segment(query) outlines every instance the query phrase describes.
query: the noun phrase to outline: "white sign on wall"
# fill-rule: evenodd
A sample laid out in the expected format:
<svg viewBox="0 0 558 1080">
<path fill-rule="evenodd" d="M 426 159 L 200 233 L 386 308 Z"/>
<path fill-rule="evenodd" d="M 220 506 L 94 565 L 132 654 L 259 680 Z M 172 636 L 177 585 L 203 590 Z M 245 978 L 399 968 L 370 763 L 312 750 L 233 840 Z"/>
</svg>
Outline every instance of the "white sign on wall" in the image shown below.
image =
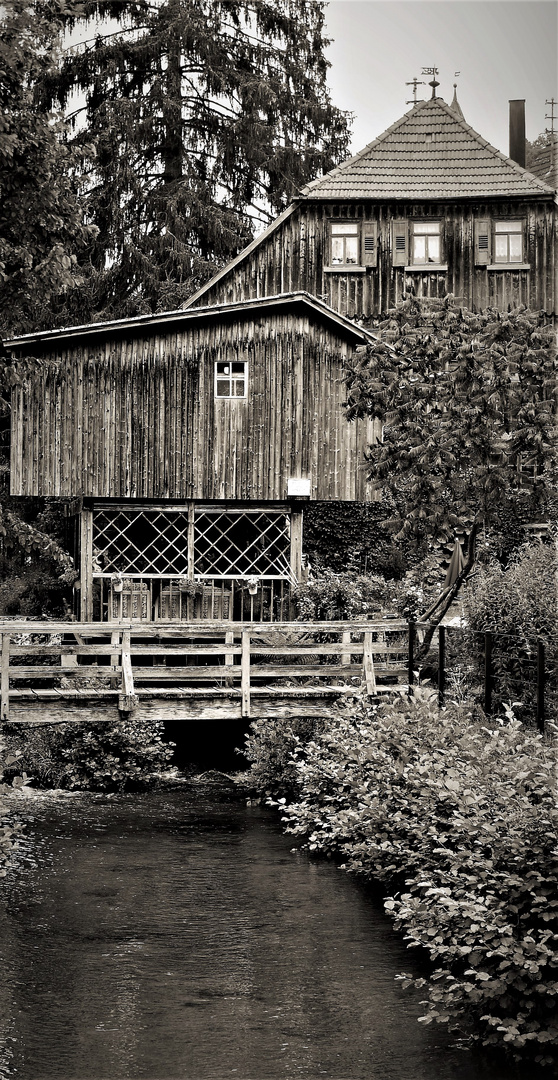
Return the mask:
<svg viewBox="0 0 558 1080">
<path fill-rule="evenodd" d="M 310 478 L 288 478 L 288 496 L 310 496 L 311 492 L 311 482 Z"/>
</svg>

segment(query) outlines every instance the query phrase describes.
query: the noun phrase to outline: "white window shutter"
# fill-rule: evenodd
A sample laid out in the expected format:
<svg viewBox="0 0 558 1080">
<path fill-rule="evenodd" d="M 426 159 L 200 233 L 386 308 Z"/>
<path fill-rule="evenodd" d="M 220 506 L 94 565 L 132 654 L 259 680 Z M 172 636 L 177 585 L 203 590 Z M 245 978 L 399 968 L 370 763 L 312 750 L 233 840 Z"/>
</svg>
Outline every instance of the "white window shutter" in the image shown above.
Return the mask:
<svg viewBox="0 0 558 1080">
<path fill-rule="evenodd" d="M 406 265 L 408 262 L 408 225 L 406 220 L 392 220 L 392 259 L 393 265 Z"/>
<path fill-rule="evenodd" d="M 475 265 L 489 265 L 491 257 L 491 223 L 489 219 L 475 219 Z"/>
<path fill-rule="evenodd" d="M 361 237 L 361 243 L 362 247 L 361 256 L 361 264 L 364 266 L 377 266 L 377 222 L 364 222 L 362 226 Z"/>
</svg>

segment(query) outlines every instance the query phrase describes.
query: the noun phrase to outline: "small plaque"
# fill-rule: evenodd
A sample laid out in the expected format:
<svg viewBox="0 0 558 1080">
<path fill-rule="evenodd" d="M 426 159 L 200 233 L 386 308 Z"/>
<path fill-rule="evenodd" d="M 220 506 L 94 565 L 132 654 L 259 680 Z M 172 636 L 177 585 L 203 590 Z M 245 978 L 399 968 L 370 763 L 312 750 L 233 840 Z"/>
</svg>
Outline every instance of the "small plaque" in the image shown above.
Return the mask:
<svg viewBox="0 0 558 1080">
<path fill-rule="evenodd" d="M 288 478 L 288 496 L 310 496 L 311 492 L 311 482 L 310 478 Z"/>
</svg>

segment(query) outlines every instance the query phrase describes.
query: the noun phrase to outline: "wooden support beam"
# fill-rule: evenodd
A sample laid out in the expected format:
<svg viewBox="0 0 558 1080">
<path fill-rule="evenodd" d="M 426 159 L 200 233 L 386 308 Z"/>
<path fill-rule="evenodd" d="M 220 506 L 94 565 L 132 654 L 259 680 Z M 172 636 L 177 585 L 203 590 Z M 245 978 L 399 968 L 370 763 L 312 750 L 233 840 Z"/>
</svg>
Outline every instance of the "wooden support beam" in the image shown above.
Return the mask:
<svg viewBox="0 0 558 1080">
<path fill-rule="evenodd" d="M 0 693 L 1 697 L 0 714 L 1 721 L 7 721 L 9 718 L 9 686 L 10 664 L 10 633 L 3 633 L 2 637 L 1 658 L 0 662 L 1 666 L 1 682 Z"/>
<path fill-rule="evenodd" d="M 446 627 L 441 625 L 438 628 L 438 702 L 439 709 L 443 707 L 445 702 L 445 686 L 446 664 Z"/>
<path fill-rule="evenodd" d="M 302 548 L 303 526 L 303 509 L 291 510 L 290 523 L 290 556 L 291 570 L 297 582 L 301 582 L 302 570 Z"/>
<path fill-rule="evenodd" d="M 128 713 L 132 711 L 137 704 L 137 699 L 134 692 L 134 684 L 131 661 L 130 648 L 130 632 L 123 632 L 122 637 L 121 655 L 122 657 L 122 679 L 121 692 L 118 703 L 119 711 Z"/>
<path fill-rule="evenodd" d="M 373 659 L 373 648 L 372 633 L 365 631 L 364 636 L 363 665 L 363 675 L 366 687 L 366 691 L 369 696 L 375 695 L 377 691 Z"/>
<path fill-rule="evenodd" d="M 341 664 L 345 666 L 351 664 L 351 651 L 347 647 L 351 642 L 351 634 L 348 630 L 342 633 L 342 641 Z"/>
<path fill-rule="evenodd" d="M 412 688 L 414 680 L 414 655 L 416 639 L 416 625 L 414 621 L 410 620 L 408 623 L 408 695 L 412 697 Z"/>
<path fill-rule="evenodd" d="M 242 645 L 241 664 L 241 692 L 242 698 L 241 713 L 242 717 L 250 717 L 250 630 L 243 630 L 241 638 Z"/>
<path fill-rule="evenodd" d="M 93 566 L 93 512 L 89 510 L 82 510 L 80 518 L 80 620 L 85 623 L 93 621 L 93 580 L 92 576 Z"/>
</svg>

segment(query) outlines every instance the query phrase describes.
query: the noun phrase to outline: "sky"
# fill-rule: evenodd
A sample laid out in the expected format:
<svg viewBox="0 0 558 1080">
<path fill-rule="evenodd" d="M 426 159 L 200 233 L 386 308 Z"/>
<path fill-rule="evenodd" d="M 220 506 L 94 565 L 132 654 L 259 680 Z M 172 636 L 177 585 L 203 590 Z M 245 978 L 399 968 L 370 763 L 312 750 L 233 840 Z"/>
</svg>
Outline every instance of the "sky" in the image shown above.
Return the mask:
<svg viewBox="0 0 558 1080">
<path fill-rule="evenodd" d="M 526 136 L 531 141 L 547 127 L 545 99 L 558 98 L 558 0 L 331 0 L 326 10 L 326 33 L 333 40 L 326 54 L 331 64 L 328 80 L 333 104 L 355 114 L 351 152 L 358 152 L 411 108 L 412 87 L 404 85 L 415 77 L 420 79 L 423 66 L 439 68 L 437 94 L 451 103 L 454 82 L 458 82 L 458 99 L 467 122 L 501 152 L 509 153 L 508 99 L 526 99 Z M 430 86 L 420 86 L 417 97 L 430 97 Z"/>
</svg>

